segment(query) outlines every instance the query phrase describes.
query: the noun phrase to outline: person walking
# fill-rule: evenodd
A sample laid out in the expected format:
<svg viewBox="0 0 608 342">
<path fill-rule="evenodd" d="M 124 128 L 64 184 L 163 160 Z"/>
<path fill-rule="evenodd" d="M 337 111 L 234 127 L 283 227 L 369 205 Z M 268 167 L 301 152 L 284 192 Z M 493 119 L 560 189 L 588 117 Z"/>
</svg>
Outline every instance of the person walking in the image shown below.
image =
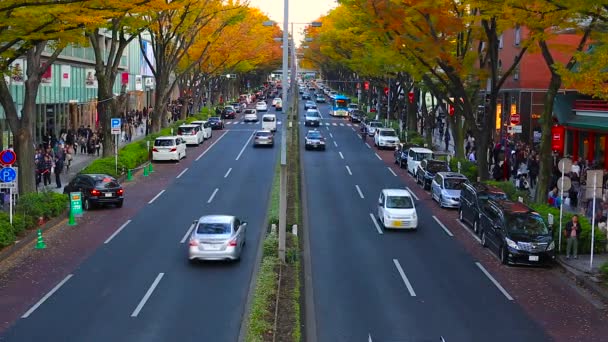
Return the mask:
<svg viewBox="0 0 608 342">
<path fill-rule="evenodd" d="M 578 245 L 578 240 L 582 231 L 580 226 L 578 222 L 578 215 L 573 215 L 570 222 L 567 223 L 564 232 L 566 240 L 567 238 L 566 258 L 569 260 L 572 255 L 574 259 L 577 259 Z"/>
<path fill-rule="evenodd" d="M 61 180 L 60 176 L 63 170 L 65 161 L 65 152 L 63 146 L 60 146 L 59 152 L 55 155 L 54 169 L 56 185 L 57 189 L 63 188 L 62 187 Z"/>
</svg>

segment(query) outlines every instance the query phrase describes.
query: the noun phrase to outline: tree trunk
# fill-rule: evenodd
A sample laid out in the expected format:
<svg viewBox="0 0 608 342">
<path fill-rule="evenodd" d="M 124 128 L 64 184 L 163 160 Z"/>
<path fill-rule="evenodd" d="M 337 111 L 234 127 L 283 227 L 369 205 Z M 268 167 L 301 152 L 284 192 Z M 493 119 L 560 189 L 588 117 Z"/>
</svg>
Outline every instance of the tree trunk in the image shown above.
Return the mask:
<svg viewBox="0 0 608 342">
<path fill-rule="evenodd" d="M 553 72 L 551 79 L 544 101 L 544 108 L 540 122 L 542 134 L 539 150 L 539 162 L 540 168 L 536 188 L 535 201 L 538 203 L 543 203 L 546 199 L 549 186 L 553 171 L 553 162 L 551 146 L 552 134 L 551 134 L 554 100 L 561 85 L 562 81 L 560 76 Z"/>
<path fill-rule="evenodd" d="M 168 101 L 170 88 L 166 79 L 161 79 L 157 84 L 156 91 L 156 100 L 153 112 L 152 119 L 152 132 L 155 133 L 159 132 L 162 128 L 167 127 L 168 123 L 166 119 L 167 106 L 166 105 Z"/>
<path fill-rule="evenodd" d="M 107 79 L 103 76 L 98 76 L 98 99 L 97 107 L 100 125 L 100 129 L 103 133 L 103 142 L 102 157 L 109 157 L 114 155 L 114 138 L 111 132 L 111 117 L 120 117 L 120 113 L 116 112 L 112 105 L 114 102 L 112 88 Z"/>
</svg>

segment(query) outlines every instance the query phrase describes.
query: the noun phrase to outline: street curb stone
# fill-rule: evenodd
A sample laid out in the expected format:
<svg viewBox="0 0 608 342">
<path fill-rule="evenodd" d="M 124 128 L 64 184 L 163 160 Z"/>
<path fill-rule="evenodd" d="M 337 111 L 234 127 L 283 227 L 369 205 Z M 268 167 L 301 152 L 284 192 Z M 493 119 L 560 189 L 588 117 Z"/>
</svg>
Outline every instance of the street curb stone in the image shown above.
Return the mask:
<svg viewBox="0 0 608 342">
<path fill-rule="evenodd" d="M 591 279 L 589 275 L 574 268 L 567 265 L 558 259 L 557 264 L 567 273 L 571 275 L 574 279 L 577 285 L 584 288 L 601 299 L 605 304 L 608 304 L 608 289 L 604 288 L 596 282 Z"/>
</svg>

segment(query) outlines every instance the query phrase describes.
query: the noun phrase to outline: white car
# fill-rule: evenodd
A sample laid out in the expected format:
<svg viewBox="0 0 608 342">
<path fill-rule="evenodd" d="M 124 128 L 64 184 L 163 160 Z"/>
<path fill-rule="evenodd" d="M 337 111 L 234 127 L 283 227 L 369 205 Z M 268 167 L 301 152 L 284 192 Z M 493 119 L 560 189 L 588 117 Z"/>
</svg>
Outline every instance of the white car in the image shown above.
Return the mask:
<svg viewBox="0 0 608 342">
<path fill-rule="evenodd" d="M 388 148 L 395 149 L 399 145 L 400 141 L 394 129 L 390 128 L 376 128 L 374 136 L 374 145 L 380 149 L 384 148 Z"/>
<path fill-rule="evenodd" d="M 418 169 L 418 166 L 422 160 L 426 159 L 431 160 L 429 159 L 434 159 L 432 150 L 425 148 L 413 147 L 408 150 L 407 163 L 407 171 L 415 177 L 417 176 L 416 173 Z"/>
<path fill-rule="evenodd" d="M 186 144 L 191 145 L 198 145 L 204 141 L 203 131 L 199 125 L 193 124 L 186 124 L 178 127 L 177 136 L 181 138 Z"/>
<path fill-rule="evenodd" d="M 306 111 L 305 118 L 305 126 L 320 126 L 320 119 L 321 119 L 319 111 L 315 109 L 309 109 Z"/>
<path fill-rule="evenodd" d="M 377 128 L 382 128 L 383 126 L 382 122 L 378 121 L 370 121 L 366 126 L 367 132 L 369 136 L 374 136 L 375 132 Z"/>
<path fill-rule="evenodd" d="M 257 122 L 258 120 L 257 111 L 254 109 L 245 109 L 243 119 L 244 122 Z"/>
<path fill-rule="evenodd" d="M 186 144 L 182 140 L 182 138 L 175 136 L 162 136 L 155 139 L 154 144 L 152 151 L 152 161 L 163 161 L 174 160 L 179 162 L 181 159 L 186 157 Z"/>
<path fill-rule="evenodd" d="M 256 103 L 256 105 L 255 109 L 258 111 L 266 111 L 268 110 L 267 103 L 264 101 L 260 101 Z"/>
<path fill-rule="evenodd" d="M 388 229 L 390 228 L 401 229 L 417 229 L 418 223 L 418 219 L 413 197 L 409 191 L 404 189 L 383 189 L 380 194 L 378 201 L 378 207 L 377 216 L 383 226 Z"/>
<path fill-rule="evenodd" d="M 274 98 L 272 101 L 272 105 L 274 108 L 277 104 L 278 103 L 282 103 L 282 99 L 277 97 L 278 98 Z"/>
<path fill-rule="evenodd" d="M 264 114 L 262 117 L 262 130 L 269 130 L 274 133 L 277 129 L 277 119 L 275 114 Z"/>
<path fill-rule="evenodd" d="M 359 110 L 359 105 L 355 103 L 350 103 L 348 106 L 348 111 L 349 113 L 355 110 Z"/>
<path fill-rule="evenodd" d="M 192 121 L 191 124 L 195 124 L 200 126 L 202 130 L 204 139 L 210 139 L 212 136 L 212 129 L 210 123 L 206 121 L 202 120 L 195 120 L 197 121 Z"/>
</svg>

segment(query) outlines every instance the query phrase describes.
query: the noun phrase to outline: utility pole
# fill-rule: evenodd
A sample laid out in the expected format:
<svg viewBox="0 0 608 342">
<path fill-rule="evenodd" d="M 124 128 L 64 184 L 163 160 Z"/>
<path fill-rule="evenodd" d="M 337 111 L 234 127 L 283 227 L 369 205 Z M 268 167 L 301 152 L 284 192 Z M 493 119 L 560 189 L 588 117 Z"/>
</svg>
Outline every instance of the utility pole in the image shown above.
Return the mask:
<svg viewBox="0 0 608 342">
<path fill-rule="evenodd" d="M 287 192 L 287 170 L 286 147 L 286 134 L 285 130 L 287 125 L 283 124 L 281 128 L 281 144 L 280 177 L 280 182 L 279 215 L 278 244 L 278 252 L 279 258 L 282 263 L 285 263 L 286 246 Z M 282 102 L 287 111 L 290 107 L 287 103 L 287 92 L 288 86 L 287 82 L 288 58 L 288 47 L 289 43 L 288 36 L 288 0 L 284 0 L 283 36 L 282 42 L 283 46 L 282 87 Z"/>
</svg>

